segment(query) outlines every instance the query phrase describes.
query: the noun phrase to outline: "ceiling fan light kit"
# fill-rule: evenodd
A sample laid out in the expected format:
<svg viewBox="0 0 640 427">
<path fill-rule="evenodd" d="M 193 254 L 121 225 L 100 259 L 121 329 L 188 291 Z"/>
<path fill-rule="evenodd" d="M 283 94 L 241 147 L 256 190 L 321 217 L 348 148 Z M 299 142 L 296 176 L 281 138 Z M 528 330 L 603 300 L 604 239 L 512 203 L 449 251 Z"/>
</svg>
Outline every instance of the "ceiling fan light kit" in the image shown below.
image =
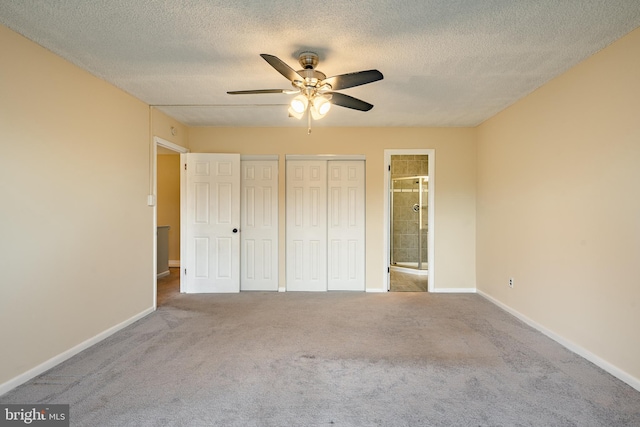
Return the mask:
<svg viewBox="0 0 640 427">
<path fill-rule="evenodd" d="M 330 110 L 331 106 L 330 98 L 326 96 L 322 95 L 317 95 L 313 100 L 313 110 L 316 111 L 320 118 L 324 117 L 328 112 Z"/>
<path fill-rule="evenodd" d="M 318 120 L 325 117 L 333 104 L 343 107 L 360 111 L 369 111 L 373 105 L 356 98 L 335 91 L 374 82 L 383 79 L 383 75 L 377 70 L 370 70 L 338 75 L 327 78 L 323 72 L 315 69 L 319 61 L 318 54 L 311 52 L 304 52 L 299 55 L 299 62 L 303 69 L 296 71 L 274 55 L 265 54 L 259 55 L 277 71 L 290 81 L 294 89 L 268 89 L 233 91 L 226 92 L 231 95 L 246 94 L 263 94 L 268 93 L 297 94 L 292 100 L 288 109 L 290 116 L 300 119 L 306 114 L 308 118 L 309 134 L 311 130 L 311 119 Z"/>
<path fill-rule="evenodd" d="M 290 106 L 289 113 L 296 118 L 300 119 L 304 113 L 307 109 L 309 102 L 306 96 L 302 95 L 298 95 L 291 100 Z"/>
</svg>

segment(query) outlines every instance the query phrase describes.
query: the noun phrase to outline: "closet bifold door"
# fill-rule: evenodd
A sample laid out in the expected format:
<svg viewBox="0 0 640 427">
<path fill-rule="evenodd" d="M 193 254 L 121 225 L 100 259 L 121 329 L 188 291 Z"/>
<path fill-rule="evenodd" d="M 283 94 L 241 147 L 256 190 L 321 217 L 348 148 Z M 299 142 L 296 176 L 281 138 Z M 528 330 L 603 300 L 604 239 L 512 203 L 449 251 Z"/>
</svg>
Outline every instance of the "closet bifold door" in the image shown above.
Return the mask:
<svg viewBox="0 0 640 427">
<path fill-rule="evenodd" d="M 287 160 L 286 173 L 286 291 L 365 291 L 365 160 L 296 160 Z"/>
<path fill-rule="evenodd" d="M 327 291 L 327 160 L 287 160 L 286 170 L 286 291 Z"/>
<path fill-rule="evenodd" d="M 278 160 L 262 159 L 255 155 L 256 159 L 241 159 L 241 251 L 240 262 L 241 268 L 240 291 L 278 291 Z"/>
<path fill-rule="evenodd" d="M 365 255 L 365 174 L 364 161 L 337 160 L 328 162 L 327 187 L 327 241 L 328 283 L 327 287 L 329 291 L 365 291 L 365 285 L 364 275 Z"/>
</svg>

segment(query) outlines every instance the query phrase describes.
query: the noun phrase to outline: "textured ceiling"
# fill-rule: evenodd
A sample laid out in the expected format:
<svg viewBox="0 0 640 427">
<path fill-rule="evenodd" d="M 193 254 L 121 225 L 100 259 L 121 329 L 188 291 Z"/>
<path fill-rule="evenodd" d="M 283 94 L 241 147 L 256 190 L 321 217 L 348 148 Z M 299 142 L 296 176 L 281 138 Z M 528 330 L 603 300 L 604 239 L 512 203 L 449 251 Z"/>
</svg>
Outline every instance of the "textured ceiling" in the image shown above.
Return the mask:
<svg viewBox="0 0 640 427">
<path fill-rule="evenodd" d="M 151 105 L 199 104 L 207 107 L 158 107 L 169 115 L 191 126 L 305 126 L 297 120 L 287 117 L 286 104 L 292 95 L 226 95 L 227 90 L 290 88 L 290 83 L 258 55 L 265 52 L 276 56 L 298 70 L 297 55 L 308 49 L 320 55 L 318 68 L 328 76 L 376 68 L 384 74 L 384 80 L 342 91 L 376 106 L 367 113 L 335 106 L 324 119 L 313 126 L 475 126 L 640 25 L 640 0 L 368 0 L 353 2 L 334 0 L 315 2 L 303 0 L 185 0 L 181 1 L 125 0 L 0 0 L 0 22 L 72 62 Z"/>
</svg>

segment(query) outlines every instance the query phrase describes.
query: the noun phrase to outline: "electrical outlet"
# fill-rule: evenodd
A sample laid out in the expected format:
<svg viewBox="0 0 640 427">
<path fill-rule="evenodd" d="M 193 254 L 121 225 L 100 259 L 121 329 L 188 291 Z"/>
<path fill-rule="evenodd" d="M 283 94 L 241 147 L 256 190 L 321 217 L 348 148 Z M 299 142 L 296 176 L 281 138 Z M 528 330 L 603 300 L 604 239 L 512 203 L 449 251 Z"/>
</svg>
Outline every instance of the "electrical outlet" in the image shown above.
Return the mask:
<svg viewBox="0 0 640 427">
<path fill-rule="evenodd" d="M 512 288 L 513 288 L 514 284 L 514 280 L 513 278 L 509 278 L 509 287 Z"/>
</svg>

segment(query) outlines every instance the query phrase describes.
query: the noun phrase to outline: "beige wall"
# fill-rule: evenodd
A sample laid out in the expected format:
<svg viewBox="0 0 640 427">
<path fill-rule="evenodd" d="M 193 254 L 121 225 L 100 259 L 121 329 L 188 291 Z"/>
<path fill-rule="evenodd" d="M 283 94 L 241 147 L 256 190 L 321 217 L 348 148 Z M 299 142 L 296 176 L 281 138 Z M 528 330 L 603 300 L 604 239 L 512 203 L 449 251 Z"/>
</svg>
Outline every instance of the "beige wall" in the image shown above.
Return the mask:
<svg viewBox="0 0 640 427">
<path fill-rule="evenodd" d="M 152 125 L 152 135 L 163 139 L 177 145 L 188 148 L 188 127 L 157 109 L 152 107 L 150 108 Z"/>
<path fill-rule="evenodd" d="M 638 278 L 638 262 L 640 258 L 640 80 L 640 30 L 636 30 L 485 123 L 478 130 L 478 190 L 477 241 L 478 289 L 557 335 L 632 376 L 640 386 L 640 282 Z M 516 279 L 514 289 L 507 287 L 509 277 Z"/>
<path fill-rule="evenodd" d="M 169 261 L 180 261 L 180 175 L 179 166 L 180 158 L 179 154 L 161 147 L 157 147 L 156 167 L 157 181 L 156 195 L 157 199 L 157 225 L 169 225 Z M 188 127 L 155 108 L 150 108 L 151 113 L 152 135 L 182 147 L 188 148 Z"/>
<path fill-rule="evenodd" d="M 180 155 L 176 154 L 161 154 L 157 156 L 157 224 L 160 226 L 170 225 L 169 234 L 169 261 L 180 261 Z"/>
<path fill-rule="evenodd" d="M 0 120 L 2 152 L 0 156 L 0 262 L 2 273 L 0 292 L 0 386 L 91 338 L 153 307 L 152 209 L 146 206 L 149 170 L 149 111 L 145 104 L 56 56 L 0 25 L 0 51 L 3 55 L 0 70 Z"/>
<path fill-rule="evenodd" d="M 475 129 L 396 128 L 327 128 L 317 127 L 308 136 L 305 125 L 303 121 L 298 128 L 189 128 L 189 146 L 192 152 L 210 152 L 252 154 L 276 154 L 280 156 L 279 187 L 280 237 L 279 270 L 280 286 L 285 287 L 284 251 L 285 209 L 285 154 L 364 154 L 366 158 L 366 286 L 369 291 L 382 290 L 386 285 L 382 273 L 382 267 L 386 261 L 383 241 L 385 230 L 383 206 L 385 194 L 385 176 L 384 149 L 435 148 L 435 270 L 435 286 L 439 289 L 475 288 L 475 166 L 476 158 Z"/>
</svg>

